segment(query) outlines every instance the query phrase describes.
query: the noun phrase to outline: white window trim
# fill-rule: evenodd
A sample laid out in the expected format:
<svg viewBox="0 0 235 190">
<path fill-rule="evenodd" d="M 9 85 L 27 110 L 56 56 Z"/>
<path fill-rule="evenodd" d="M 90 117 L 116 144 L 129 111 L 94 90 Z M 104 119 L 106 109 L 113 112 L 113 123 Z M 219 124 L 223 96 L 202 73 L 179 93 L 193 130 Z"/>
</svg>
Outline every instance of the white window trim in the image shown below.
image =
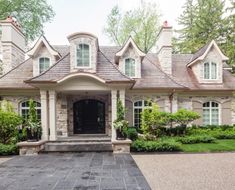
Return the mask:
<svg viewBox="0 0 235 190">
<path fill-rule="evenodd" d="M 213 81 L 218 80 L 218 73 L 219 75 L 218 68 L 218 63 L 213 61 L 206 61 L 208 62 L 204 62 L 203 65 L 203 78 L 204 80 Z M 212 79 L 211 69 L 212 67 L 212 63 L 215 63 L 216 65 L 216 78 L 214 79 Z M 209 79 L 206 79 L 205 76 L 205 64 L 208 63 L 209 63 Z"/>
<path fill-rule="evenodd" d="M 125 58 L 124 61 L 124 72 L 126 76 L 126 60 L 128 59 L 132 59 L 136 62 L 134 62 L 135 64 L 134 65 L 135 69 L 134 69 L 135 71 L 135 75 L 133 76 L 128 76 L 131 78 L 137 78 L 137 66 L 136 59 L 135 59 L 131 57 L 127 57 L 129 58 Z"/>
<path fill-rule="evenodd" d="M 74 68 L 80 69 L 78 68 L 87 69 L 93 68 L 91 66 L 91 45 L 86 43 L 81 43 L 77 44 L 75 46 L 75 67 Z M 84 44 L 89 46 L 89 66 L 78 66 L 77 63 L 77 47 L 81 44 Z"/>
<path fill-rule="evenodd" d="M 148 101 L 144 99 L 142 100 L 137 100 L 133 102 L 133 126 L 135 126 L 135 109 L 142 109 L 142 111 L 147 107 L 149 106 L 145 106 L 144 102 L 145 104 L 145 101 Z M 141 101 L 142 102 L 142 106 L 135 106 L 135 103 Z"/>
<path fill-rule="evenodd" d="M 37 61 L 38 65 L 37 63 L 38 74 L 42 74 L 40 72 L 40 59 L 43 58 L 48 58 L 49 60 L 49 68 L 48 69 L 52 66 L 51 59 L 50 57 L 46 56 L 42 56 L 38 57 Z"/>
<path fill-rule="evenodd" d="M 203 106 L 203 112 L 204 110 L 204 109 L 208 109 L 209 107 L 209 113 L 210 111 L 209 115 L 210 113 L 210 124 L 208 125 L 212 125 L 212 119 L 211 115 L 212 115 L 211 111 L 214 107 L 211 106 L 213 104 L 211 103 L 213 102 L 218 104 L 218 125 L 221 125 L 221 104 L 218 102 L 216 101 L 207 101 L 202 104 L 203 105 L 205 103 L 209 102 L 210 104 L 209 103 L 210 106 L 208 107 L 204 108 Z"/>
</svg>

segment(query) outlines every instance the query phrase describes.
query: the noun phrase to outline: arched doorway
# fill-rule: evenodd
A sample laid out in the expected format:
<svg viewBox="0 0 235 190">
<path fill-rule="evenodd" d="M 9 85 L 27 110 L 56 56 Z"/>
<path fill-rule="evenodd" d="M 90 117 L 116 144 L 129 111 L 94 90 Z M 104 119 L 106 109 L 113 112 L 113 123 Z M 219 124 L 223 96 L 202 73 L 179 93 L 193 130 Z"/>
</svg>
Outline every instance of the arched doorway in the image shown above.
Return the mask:
<svg viewBox="0 0 235 190">
<path fill-rule="evenodd" d="M 73 110 L 74 130 L 74 134 L 88 134 L 105 133 L 105 103 L 102 102 L 97 100 L 91 99 L 84 99 L 86 100 L 81 100 L 74 103 L 73 106 Z"/>
</svg>

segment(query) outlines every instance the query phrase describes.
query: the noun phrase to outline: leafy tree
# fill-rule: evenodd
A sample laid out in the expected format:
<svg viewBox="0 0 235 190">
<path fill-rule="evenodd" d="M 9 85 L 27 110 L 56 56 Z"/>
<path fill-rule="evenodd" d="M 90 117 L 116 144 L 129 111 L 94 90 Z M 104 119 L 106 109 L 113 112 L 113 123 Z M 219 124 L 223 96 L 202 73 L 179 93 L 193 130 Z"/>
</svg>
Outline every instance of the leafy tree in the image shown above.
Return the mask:
<svg viewBox="0 0 235 190">
<path fill-rule="evenodd" d="M 13 16 L 19 22 L 22 27 L 23 32 L 25 33 L 27 39 L 30 40 L 34 40 L 35 38 L 36 37 L 42 33 L 43 25 L 44 23 L 49 21 L 54 17 L 54 13 L 51 6 L 49 5 L 48 4 L 46 0 L 39 0 L 41 1 L 35 0 L 0 0 L 0 20 L 4 20 L 5 19 L 9 16 Z"/>
<path fill-rule="evenodd" d="M 142 51 L 147 52 L 155 45 L 159 28 L 159 14 L 155 3 L 146 3 L 142 1 L 140 7 L 126 12 L 122 14 L 118 6 L 114 6 L 107 18 L 107 24 L 104 29 L 104 33 L 108 36 L 111 41 L 117 45 L 121 46 L 128 38 L 131 35 L 135 41 Z"/>
<path fill-rule="evenodd" d="M 183 109 L 179 109 L 177 112 L 172 114 L 172 118 L 173 122 L 175 122 L 181 125 L 181 126 L 185 126 L 185 127 L 191 122 L 195 120 L 200 118 L 200 115 L 196 112 L 189 110 Z"/>
<path fill-rule="evenodd" d="M 152 106 L 144 109 L 141 114 L 141 122 L 142 120 L 141 128 L 144 134 L 147 135 L 156 135 L 157 133 L 157 129 L 161 127 L 163 127 L 169 124 L 171 120 L 171 114 L 167 112 L 164 112 L 159 110 L 159 106 L 155 103 L 152 103 Z"/>
<path fill-rule="evenodd" d="M 178 22 L 182 27 L 182 29 L 177 31 L 179 36 L 176 38 L 175 49 L 180 51 L 182 53 L 193 53 L 208 42 L 213 39 L 222 44 L 224 40 L 223 37 L 224 22 L 223 18 L 224 8 L 224 2 L 220 0 L 187 0 L 184 6 L 183 14 L 180 15 Z"/>
<path fill-rule="evenodd" d="M 8 102 L 6 107 L 1 108 L 0 111 L 0 143 L 7 144 L 11 143 L 13 139 L 13 138 L 17 136 L 17 126 L 19 126 L 22 122 L 22 118 L 17 114 L 9 107 L 12 107 L 9 102 Z"/>
</svg>

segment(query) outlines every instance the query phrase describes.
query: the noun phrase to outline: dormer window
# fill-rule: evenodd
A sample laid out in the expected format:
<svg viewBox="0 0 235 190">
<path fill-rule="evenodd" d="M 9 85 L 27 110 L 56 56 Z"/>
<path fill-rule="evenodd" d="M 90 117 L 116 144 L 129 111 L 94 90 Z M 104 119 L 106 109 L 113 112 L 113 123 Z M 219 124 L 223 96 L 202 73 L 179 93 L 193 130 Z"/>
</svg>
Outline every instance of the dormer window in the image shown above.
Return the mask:
<svg viewBox="0 0 235 190">
<path fill-rule="evenodd" d="M 43 57 L 39 58 L 39 73 L 41 73 L 47 70 L 50 66 L 50 59 L 46 57 Z"/>
<path fill-rule="evenodd" d="M 90 67 L 90 49 L 89 45 L 85 44 L 79 44 L 77 47 L 76 51 L 77 50 L 76 54 L 77 52 L 77 67 Z"/>
<path fill-rule="evenodd" d="M 217 79 L 217 64 L 213 62 L 208 62 L 204 63 L 204 79 L 208 79 L 210 80 Z"/>
<path fill-rule="evenodd" d="M 128 59 L 125 59 L 125 74 L 130 77 L 135 77 L 136 75 L 136 66 L 135 59 L 130 58 L 126 58 Z"/>
</svg>

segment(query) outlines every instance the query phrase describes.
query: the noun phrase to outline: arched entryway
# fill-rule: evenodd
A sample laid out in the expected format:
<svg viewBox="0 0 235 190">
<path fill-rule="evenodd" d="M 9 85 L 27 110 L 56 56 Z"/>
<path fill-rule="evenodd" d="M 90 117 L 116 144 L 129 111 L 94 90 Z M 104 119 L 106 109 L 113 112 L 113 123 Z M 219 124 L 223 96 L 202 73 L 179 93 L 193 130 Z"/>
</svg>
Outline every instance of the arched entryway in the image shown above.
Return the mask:
<svg viewBox="0 0 235 190">
<path fill-rule="evenodd" d="M 81 100 L 74 103 L 73 106 L 73 112 L 74 130 L 74 134 L 88 134 L 105 133 L 105 103 L 102 102 L 94 99 L 84 99 L 86 100 Z"/>
</svg>

